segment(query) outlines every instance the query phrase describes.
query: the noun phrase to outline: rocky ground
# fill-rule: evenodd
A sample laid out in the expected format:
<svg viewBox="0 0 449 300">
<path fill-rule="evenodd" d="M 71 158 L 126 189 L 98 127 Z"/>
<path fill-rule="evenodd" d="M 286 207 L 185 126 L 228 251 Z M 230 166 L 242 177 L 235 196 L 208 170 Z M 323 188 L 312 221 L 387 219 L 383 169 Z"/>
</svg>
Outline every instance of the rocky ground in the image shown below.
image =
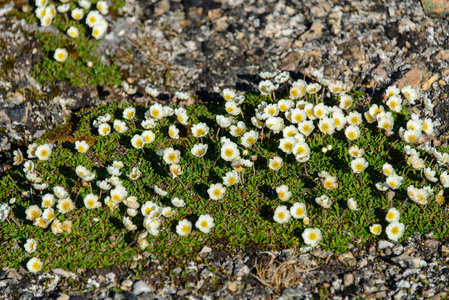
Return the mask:
<svg viewBox="0 0 449 300">
<path fill-rule="evenodd" d="M 169 102 L 175 91 L 188 91 L 197 100 L 207 101 L 216 97 L 223 88 L 230 87 L 240 91 L 253 91 L 260 78 L 256 75 L 262 71 L 288 70 L 294 78 L 302 78 L 304 69 L 310 66 L 318 68 L 326 75 L 366 91 L 374 98 L 382 98 L 383 91 L 390 85 L 410 84 L 418 89 L 421 97 L 427 96 L 435 106 L 432 117 L 436 125 L 437 132 L 434 144 L 447 144 L 448 139 L 449 37 L 448 1 L 415 0 L 395 1 L 349 1 L 327 0 L 300 1 L 238 0 L 207 1 L 197 0 L 174 0 L 148 1 L 128 0 L 119 17 L 111 23 L 111 32 L 103 39 L 101 49 L 105 64 L 113 59 L 129 81 L 139 87 L 138 93 L 128 100 L 142 102 L 145 85 L 151 85 L 163 91 L 161 99 Z M 348 254 L 334 255 L 317 250 L 301 254 L 295 250 L 278 253 L 246 253 L 227 255 L 206 249 L 194 262 L 168 269 L 160 268 L 157 261 L 152 261 L 146 269 L 136 272 L 136 266 L 71 274 L 61 269 L 34 277 L 23 270 L 4 270 L 0 272 L 0 297 L 29 299 L 33 297 L 54 298 L 70 295 L 70 299 L 99 298 L 129 299 L 178 298 L 204 299 L 215 298 L 275 298 L 281 295 L 284 299 L 320 297 L 351 297 L 410 299 L 418 297 L 441 299 L 448 298 L 448 243 L 439 243 L 428 237 L 414 238 L 395 245 L 383 242 L 360 249 L 355 245 Z M 34 62 L 42 58 L 38 42 L 34 36 L 39 27 L 10 17 L 9 12 L 15 9 L 27 10 L 26 1 L 0 2 L 0 171 L 11 167 L 12 150 L 27 143 L 69 120 L 73 113 L 83 107 L 120 100 L 122 96 L 121 87 L 93 86 L 74 87 L 63 83 L 48 86 L 37 82 L 31 75 Z M 420 104 L 412 108 L 416 113 L 421 111 Z M 292 277 L 275 280 L 290 273 Z"/>
</svg>

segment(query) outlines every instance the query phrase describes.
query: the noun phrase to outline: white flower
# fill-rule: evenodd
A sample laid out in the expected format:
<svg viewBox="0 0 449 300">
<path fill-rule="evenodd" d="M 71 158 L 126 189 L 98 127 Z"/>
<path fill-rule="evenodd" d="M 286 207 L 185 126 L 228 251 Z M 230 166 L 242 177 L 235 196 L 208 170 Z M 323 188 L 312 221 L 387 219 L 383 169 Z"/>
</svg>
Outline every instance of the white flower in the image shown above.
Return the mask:
<svg viewBox="0 0 449 300">
<path fill-rule="evenodd" d="M 322 207 L 326 209 L 330 208 L 330 207 L 332 204 L 332 202 L 327 195 L 323 195 L 319 197 L 317 197 L 315 198 L 315 202 Z"/>
<path fill-rule="evenodd" d="M 24 246 L 25 251 L 26 251 L 31 254 L 32 253 L 37 249 L 38 244 L 35 239 L 27 239 L 27 240 Z"/>
<path fill-rule="evenodd" d="M 299 80 L 295 82 L 293 82 L 291 89 L 290 87 L 289 98 L 292 99 L 299 99 L 303 97 L 306 94 L 307 84 L 304 80 Z"/>
<path fill-rule="evenodd" d="M 138 168 L 139 167 L 133 167 L 133 168 L 130 174 L 128 174 L 128 177 L 132 180 L 136 180 L 140 178 L 143 174 Z"/>
<path fill-rule="evenodd" d="M 137 227 L 128 216 L 124 216 L 126 217 L 123 217 L 123 223 L 126 229 L 130 231 L 133 231 L 137 229 Z"/>
<path fill-rule="evenodd" d="M 99 125 L 98 129 L 98 133 L 102 136 L 106 136 L 110 133 L 111 129 L 111 126 L 110 125 L 106 123 L 103 123 Z"/>
<path fill-rule="evenodd" d="M 435 177 L 436 173 L 436 171 L 431 169 L 432 168 L 425 168 L 424 170 L 424 174 L 427 180 L 431 181 L 432 182 L 436 182 L 439 180 L 437 179 L 439 178 Z"/>
<path fill-rule="evenodd" d="M 303 121 L 298 124 L 298 129 L 300 132 L 302 134 L 307 137 L 308 136 L 312 133 L 315 127 L 315 126 L 313 123 L 313 121 Z"/>
<path fill-rule="evenodd" d="M 218 200 L 222 199 L 226 191 L 226 188 L 220 183 L 216 183 L 218 184 L 211 184 L 210 188 L 207 191 L 211 200 Z"/>
<path fill-rule="evenodd" d="M 404 87 L 401 91 L 404 96 L 407 100 L 407 101 L 413 105 L 415 104 L 415 101 L 418 97 L 416 90 L 412 88 L 411 87 L 409 84 L 408 86 Z"/>
<path fill-rule="evenodd" d="M 390 223 L 394 222 L 398 222 L 400 218 L 400 212 L 395 208 L 390 208 L 386 215 L 386 221 Z"/>
<path fill-rule="evenodd" d="M 131 144 L 134 148 L 139 149 L 143 148 L 145 142 L 144 138 L 140 135 L 136 135 L 138 134 L 134 135 L 132 139 L 131 140 Z"/>
<path fill-rule="evenodd" d="M 293 148 L 296 144 L 297 143 L 294 137 L 287 137 L 287 138 L 283 138 L 279 140 L 279 144 L 278 148 L 283 151 L 283 152 L 288 154 L 292 153 Z"/>
<path fill-rule="evenodd" d="M 236 116 L 240 114 L 241 112 L 241 108 L 234 102 L 226 102 L 225 107 L 226 112 L 232 115 Z"/>
<path fill-rule="evenodd" d="M 391 176 L 396 174 L 395 170 L 394 169 L 391 164 L 387 163 L 384 163 L 382 167 L 382 171 L 385 176 Z"/>
<path fill-rule="evenodd" d="M 195 224 L 195 227 L 199 229 L 202 232 L 208 234 L 214 225 L 214 219 L 208 214 L 205 215 L 200 215 L 200 216 Z"/>
<path fill-rule="evenodd" d="M 294 137 L 299 133 L 298 128 L 293 125 L 292 125 L 285 127 L 283 130 L 283 137 L 285 138 L 290 137 Z M 302 133 L 301 136 L 303 136 Z"/>
<path fill-rule="evenodd" d="M 84 166 L 78 165 L 75 170 L 76 174 L 80 177 L 80 179 L 87 181 L 91 181 L 85 179 L 90 179 L 92 176 L 92 172 L 90 171 L 86 168 Z"/>
<path fill-rule="evenodd" d="M 117 186 L 113 189 L 110 190 L 110 194 L 111 200 L 113 203 L 120 203 L 127 197 L 128 193 L 124 186 L 118 185 L 120 186 Z"/>
<path fill-rule="evenodd" d="M 224 185 L 229 186 L 231 186 L 239 183 L 240 179 L 238 172 L 234 170 L 227 172 L 223 178 L 223 181 Z"/>
<path fill-rule="evenodd" d="M 187 100 L 191 97 L 190 96 L 188 93 L 184 92 L 175 92 L 175 97 L 181 100 Z"/>
<path fill-rule="evenodd" d="M 198 138 L 206 136 L 209 132 L 209 127 L 204 123 L 199 123 L 194 125 L 193 125 L 191 129 L 193 136 Z"/>
<path fill-rule="evenodd" d="M 303 203 L 295 202 L 291 208 L 290 209 L 290 213 L 293 218 L 298 219 L 302 219 L 306 217 L 307 215 L 307 211 L 305 203 Z"/>
<path fill-rule="evenodd" d="M 249 148 L 250 147 L 256 143 L 259 137 L 259 133 L 253 130 L 250 131 L 245 133 L 244 134 L 241 139 L 241 143 L 245 148 Z"/>
<path fill-rule="evenodd" d="M 32 221 L 36 219 L 42 215 L 42 210 L 36 205 L 32 205 L 28 207 L 25 212 L 27 221 L 28 220 L 30 220 Z"/>
<path fill-rule="evenodd" d="M 42 202 L 41 206 L 44 208 L 46 208 L 54 206 L 55 202 L 55 198 L 53 194 L 46 193 L 42 198 Z"/>
<path fill-rule="evenodd" d="M 277 83 L 281 84 L 286 82 L 290 79 L 290 75 L 288 71 L 285 71 L 279 74 L 274 78 Z"/>
<path fill-rule="evenodd" d="M 269 168 L 276 171 L 280 169 L 282 167 L 283 161 L 281 157 L 277 156 L 273 158 L 270 158 L 269 161 Z"/>
<path fill-rule="evenodd" d="M 71 13 L 71 17 L 76 20 L 81 20 L 84 16 L 84 12 L 82 8 L 74 8 Z"/>
<path fill-rule="evenodd" d="M 159 92 L 158 90 L 149 86 L 146 86 L 145 88 L 145 92 L 149 95 L 154 98 L 158 97 L 160 93 Z"/>
<path fill-rule="evenodd" d="M 80 6 L 81 7 L 87 10 L 89 10 L 91 6 L 91 4 L 90 0 L 79 0 L 78 3 Z"/>
<path fill-rule="evenodd" d="M 86 153 L 88 151 L 89 147 L 89 146 L 86 141 L 75 141 L 75 147 L 79 153 Z"/>
<path fill-rule="evenodd" d="M 386 90 L 385 92 L 387 97 L 390 97 L 394 96 L 399 95 L 401 91 L 400 90 L 396 85 L 392 86 L 389 86 Z"/>
<path fill-rule="evenodd" d="M 369 165 L 369 163 L 362 157 L 352 160 L 350 165 L 352 170 L 354 174 L 360 173 L 366 169 Z"/>
<path fill-rule="evenodd" d="M 208 145 L 207 144 L 203 144 L 199 143 L 200 144 L 195 144 L 191 150 L 191 152 L 194 156 L 199 158 L 204 156 L 206 153 L 208 149 Z"/>
<path fill-rule="evenodd" d="M 79 35 L 79 29 L 77 27 L 73 26 L 72 26 L 70 27 L 69 27 L 67 31 L 67 35 L 71 37 L 72 38 L 77 38 Z"/>
<path fill-rule="evenodd" d="M 405 225 L 399 222 L 392 222 L 386 227 L 385 231 L 389 239 L 396 242 L 402 237 L 405 230 Z"/>
<path fill-rule="evenodd" d="M 351 146 L 348 150 L 349 155 L 353 158 L 357 158 L 362 157 L 364 153 L 364 149 L 359 149 L 359 148 L 356 144 L 355 146 Z"/>
<path fill-rule="evenodd" d="M 338 81 L 330 83 L 328 89 L 329 87 L 330 92 L 335 95 L 338 95 L 345 92 L 347 88 L 345 84 L 344 83 L 340 81 Z"/>
<path fill-rule="evenodd" d="M 184 236 L 188 235 L 191 231 L 192 227 L 192 223 L 186 219 L 184 219 L 180 221 L 176 227 L 176 231 L 178 235 L 183 236 Z"/>
<path fill-rule="evenodd" d="M 164 207 L 162 210 L 161 214 L 165 217 L 167 218 L 171 217 L 174 213 L 173 209 L 170 207 Z"/>
<path fill-rule="evenodd" d="M 270 94 L 279 88 L 279 84 L 275 84 L 269 80 L 264 80 L 260 82 L 259 83 L 258 87 L 261 94 L 264 95 L 268 95 Z"/>
<path fill-rule="evenodd" d="M 375 184 L 375 187 L 380 191 L 387 191 L 389 188 L 388 184 L 381 182 L 379 182 Z"/>
<path fill-rule="evenodd" d="M 236 124 L 238 125 L 231 125 L 230 128 L 230 134 L 235 137 L 238 137 L 242 135 L 246 130 L 246 126 L 244 122 L 240 121 Z"/>
<path fill-rule="evenodd" d="M 170 169 L 170 173 L 173 179 L 174 178 L 175 178 L 179 176 L 184 173 L 183 172 L 181 166 L 177 164 L 171 164 L 169 168 Z"/>
<path fill-rule="evenodd" d="M 283 118 L 277 117 L 268 117 L 265 122 L 266 127 L 270 129 L 273 133 L 277 133 L 281 132 L 284 128 L 284 122 Z"/>
<path fill-rule="evenodd" d="M 176 150 L 171 147 L 168 148 L 163 151 L 163 157 L 164 161 L 168 164 L 178 164 L 180 160 L 180 151 L 178 150 Z"/>
<path fill-rule="evenodd" d="M 140 203 L 138 201 L 137 197 L 133 196 L 129 196 L 131 197 L 127 197 L 123 202 L 128 208 L 134 209 L 138 209 L 140 207 Z"/>
<path fill-rule="evenodd" d="M 236 93 L 230 89 L 229 88 L 225 88 L 222 93 L 223 98 L 227 101 L 233 101 L 236 96 Z"/>
<path fill-rule="evenodd" d="M 266 105 L 263 111 L 267 114 L 271 116 L 277 116 L 279 114 L 279 110 L 277 104 L 269 104 L 267 105 Z"/>
<path fill-rule="evenodd" d="M 93 209 L 101 207 L 101 202 L 99 202 L 99 198 L 97 195 L 91 194 L 87 194 L 85 198 L 84 199 L 84 204 L 87 209 Z"/>
<path fill-rule="evenodd" d="M 57 206 L 59 213 L 64 214 L 69 212 L 75 209 L 75 205 L 73 201 L 69 198 L 59 199 Z"/>
<path fill-rule="evenodd" d="M 281 201 L 288 201 L 292 195 L 293 194 L 289 191 L 289 187 L 286 185 L 282 185 L 278 187 L 277 186 L 276 190 L 278 197 Z"/>
<path fill-rule="evenodd" d="M 181 113 L 177 115 L 177 119 L 182 125 L 186 125 L 188 124 L 189 116 L 188 117 L 187 113 Z"/>
<path fill-rule="evenodd" d="M 142 121 L 141 124 L 142 127 L 147 130 L 152 129 L 155 127 L 156 127 L 157 123 L 155 119 L 151 118 L 147 118 L 147 119 Z"/>
<path fill-rule="evenodd" d="M 423 131 L 428 135 L 432 135 L 434 132 L 434 125 L 431 119 L 430 118 L 426 118 L 423 123 Z"/>
<path fill-rule="evenodd" d="M 228 118 L 222 115 L 216 115 L 216 121 L 218 125 L 222 128 L 226 128 L 230 126 L 231 124 L 231 120 Z"/>
<path fill-rule="evenodd" d="M 313 112 L 316 118 L 321 119 L 322 119 L 328 116 L 329 112 L 329 107 L 323 104 L 324 103 L 319 103 L 313 108 Z"/>
<path fill-rule="evenodd" d="M 116 167 L 114 164 L 107 167 L 107 169 L 108 173 L 112 176 L 119 176 L 123 173 L 120 170 L 120 168 Z"/>
<path fill-rule="evenodd" d="M 240 156 L 240 153 L 238 149 L 236 144 L 232 142 L 227 142 L 223 144 L 221 148 L 221 158 L 225 160 L 226 161 L 232 161 Z"/>
<path fill-rule="evenodd" d="M 170 125 L 169 128 L 169 137 L 173 139 L 179 139 L 179 132 L 180 132 L 178 128 L 174 125 Z"/>
<path fill-rule="evenodd" d="M 333 118 L 330 118 L 326 117 L 322 119 L 320 119 L 318 126 L 321 132 L 331 135 L 335 132 L 335 127 Z"/>
<path fill-rule="evenodd" d="M 141 135 L 144 140 L 144 144 L 148 144 L 152 143 L 155 139 L 155 134 L 150 130 L 146 130 L 142 132 Z"/>
<path fill-rule="evenodd" d="M 148 241 L 146 239 L 148 232 L 144 232 L 140 234 L 139 235 L 137 241 L 139 246 L 142 250 L 146 249 L 149 245 Z"/>
<path fill-rule="evenodd" d="M 146 217 L 150 215 L 152 211 L 157 210 L 158 207 L 154 202 L 150 201 L 146 201 L 141 207 L 141 212 L 144 217 Z"/>
<path fill-rule="evenodd" d="M 27 267 L 28 271 L 32 273 L 36 273 L 40 271 L 41 270 L 43 265 L 42 261 L 38 258 L 32 257 L 27 263 Z"/>
<path fill-rule="evenodd" d="M 155 192 L 160 196 L 165 196 L 169 193 L 165 191 L 160 188 L 156 185 L 154 185 L 154 187 L 153 187 Z"/>
<path fill-rule="evenodd" d="M 351 141 L 359 138 L 360 136 L 360 131 L 359 127 L 358 127 L 354 125 L 351 125 L 347 127 L 345 131 L 345 134 L 348 140 L 352 140 Z"/>
<path fill-rule="evenodd" d="M 292 152 L 295 156 L 295 157 L 298 161 L 306 158 L 303 156 L 309 156 L 310 154 L 310 148 L 306 142 L 301 142 L 296 144 L 295 144 L 292 150 Z M 300 160 L 298 156 L 300 156 L 302 157 Z"/>
<path fill-rule="evenodd" d="M 60 199 L 66 198 L 68 195 L 67 190 L 66 192 L 65 188 L 59 186 L 55 186 L 53 189 L 54 195 Z"/>
<path fill-rule="evenodd" d="M 307 93 L 312 95 L 318 93 L 321 89 L 322 88 L 320 84 L 318 83 L 312 83 L 307 86 Z"/>
<path fill-rule="evenodd" d="M 423 103 L 425 108 L 431 112 L 432 112 L 435 105 L 433 104 L 432 103 L 430 99 L 428 97 L 426 93 L 423 98 Z"/>
<path fill-rule="evenodd" d="M 395 95 L 389 98 L 386 103 L 390 110 L 394 111 L 398 113 L 401 112 L 402 108 L 402 100 L 399 96 Z"/>
<path fill-rule="evenodd" d="M 122 133 L 126 132 L 128 128 L 126 125 L 126 123 L 122 121 L 116 119 L 115 121 L 114 119 L 113 126 L 114 128 L 117 132 Z"/>
<path fill-rule="evenodd" d="M 108 10 L 109 6 L 107 2 L 108 1 L 99 1 L 98 3 L 97 1 L 96 7 L 103 15 L 107 15 L 108 14 Z"/>
<path fill-rule="evenodd" d="M 357 211 L 358 210 L 357 205 L 357 203 L 352 197 L 348 199 L 347 202 L 348 208 L 353 211 Z"/>
<path fill-rule="evenodd" d="M 363 120 L 362 119 L 362 115 L 359 113 L 355 111 L 351 112 L 346 116 L 346 118 L 348 123 L 353 125 L 357 126 L 361 124 Z"/>
<path fill-rule="evenodd" d="M 101 20 L 99 23 L 92 28 L 92 35 L 96 40 L 103 38 L 106 33 L 108 26 L 108 22 L 107 24 L 106 20 Z M 127 93 L 129 94 L 131 91 L 133 95 L 135 93 L 137 88 L 133 88 L 135 89 L 129 89 Z"/>
<path fill-rule="evenodd" d="M 349 95 L 345 94 L 341 94 L 340 97 L 340 99 L 339 108 L 344 109 L 349 109 L 353 102 L 353 98 Z"/>
<path fill-rule="evenodd" d="M 382 226 L 379 224 L 374 224 L 369 227 L 370 232 L 375 235 L 380 235 L 382 231 Z"/>
<path fill-rule="evenodd" d="M 38 159 L 42 161 L 46 161 L 49 160 L 52 150 L 49 144 L 43 144 L 45 145 L 41 145 L 36 148 L 35 154 Z"/>
<path fill-rule="evenodd" d="M 444 172 L 440 174 L 440 181 L 443 186 L 443 187 L 448 188 L 449 188 L 449 176 L 447 171 L 444 171 Z"/>
<path fill-rule="evenodd" d="M 128 120 L 132 120 L 135 117 L 136 113 L 136 109 L 133 107 L 130 107 L 126 108 L 123 112 L 123 118 Z"/>
<path fill-rule="evenodd" d="M 390 188 L 394 190 L 398 189 L 401 185 L 402 183 L 403 177 L 400 176 L 396 174 L 391 175 L 386 178 L 386 183 Z"/>
<path fill-rule="evenodd" d="M 289 110 L 293 107 L 294 107 L 294 102 L 292 100 L 288 99 L 280 99 L 277 104 L 278 108 L 281 112 L 285 112 Z"/>
<path fill-rule="evenodd" d="M 171 202 L 175 207 L 184 207 L 185 205 L 185 201 L 182 199 L 180 199 L 176 197 L 172 199 Z"/>
<path fill-rule="evenodd" d="M 270 79 L 275 77 L 278 73 L 276 72 L 271 72 L 265 71 L 260 73 L 259 72 L 259 76 L 263 79 Z"/>
<path fill-rule="evenodd" d="M 6 220 L 6 219 L 8 216 L 11 208 L 10 207 L 7 203 L 3 203 L 1 204 L 0 205 L 0 222 Z"/>
<path fill-rule="evenodd" d="M 273 220 L 278 223 L 280 224 L 287 223 L 291 217 L 290 212 L 287 208 L 287 207 L 283 205 L 277 207 L 274 213 Z"/>
<path fill-rule="evenodd" d="M 312 246 L 310 247 L 315 247 L 318 245 L 322 238 L 322 234 L 320 229 L 316 228 L 306 228 L 302 234 L 302 238 L 304 239 L 305 244 Z"/>
</svg>

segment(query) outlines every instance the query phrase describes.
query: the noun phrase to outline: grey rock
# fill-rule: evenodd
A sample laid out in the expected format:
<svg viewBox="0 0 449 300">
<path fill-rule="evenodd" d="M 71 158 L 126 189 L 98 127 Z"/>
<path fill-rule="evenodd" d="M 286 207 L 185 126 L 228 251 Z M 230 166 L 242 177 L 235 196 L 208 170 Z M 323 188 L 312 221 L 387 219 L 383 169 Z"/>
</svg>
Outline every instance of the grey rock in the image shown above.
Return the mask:
<svg viewBox="0 0 449 300">
<path fill-rule="evenodd" d="M 140 281 L 135 282 L 133 286 L 133 294 L 135 295 L 139 295 L 143 293 L 153 292 L 152 291 L 152 290 L 144 281 L 140 280 Z"/>
<path fill-rule="evenodd" d="M 297 297 L 302 297 L 307 295 L 310 293 L 306 290 L 301 288 L 294 288 L 296 289 L 290 288 L 286 288 L 282 291 L 282 295 L 283 299 L 287 300 L 291 300 L 298 299 Z"/>
<path fill-rule="evenodd" d="M 403 268 L 419 268 L 420 266 L 421 259 L 417 257 L 413 257 L 406 255 L 402 255 L 391 259 L 394 262 Z"/>
<path fill-rule="evenodd" d="M 237 276 L 244 276 L 248 275 L 250 271 L 249 267 L 245 264 L 237 264 L 234 269 L 234 275 Z"/>
<path fill-rule="evenodd" d="M 390 242 L 384 240 L 380 240 L 378 244 L 378 248 L 382 250 L 387 249 L 385 248 L 390 248 L 394 246 L 394 244 Z"/>
</svg>

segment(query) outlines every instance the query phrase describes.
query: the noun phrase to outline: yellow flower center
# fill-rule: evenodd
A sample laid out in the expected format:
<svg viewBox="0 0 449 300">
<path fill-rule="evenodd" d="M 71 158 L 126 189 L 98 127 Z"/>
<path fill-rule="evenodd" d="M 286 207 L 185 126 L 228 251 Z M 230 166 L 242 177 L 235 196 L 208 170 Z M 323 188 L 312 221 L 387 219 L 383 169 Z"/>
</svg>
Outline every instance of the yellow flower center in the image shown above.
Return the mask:
<svg viewBox="0 0 449 300">
<path fill-rule="evenodd" d="M 311 240 L 316 240 L 317 238 L 317 234 L 315 232 L 311 232 L 313 233 L 310 233 L 309 238 Z"/>
<path fill-rule="evenodd" d="M 272 165 L 273 169 L 278 169 L 280 166 L 279 162 L 273 162 Z"/>
<path fill-rule="evenodd" d="M 283 104 L 278 108 L 282 111 L 286 111 L 287 110 L 287 106 Z"/>
<path fill-rule="evenodd" d="M 285 217 L 285 213 L 283 212 L 279 212 L 278 215 L 279 220 L 280 219 L 284 219 Z"/>
<path fill-rule="evenodd" d="M 243 132 L 243 128 L 237 127 L 235 131 L 236 136 L 237 135 L 241 135 Z"/>
<path fill-rule="evenodd" d="M 235 177 L 231 177 L 228 179 L 228 183 L 231 184 L 235 184 L 236 182 L 236 178 Z"/>
<path fill-rule="evenodd" d="M 171 155 L 170 153 L 168 157 L 169 161 L 175 161 L 176 160 L 176 156 L 173 152 Z"/>
<path fill-rule="evenodd" d="M 32 219 L 34 219 L 38 218 L 40 214 L 38 214 L 40 213 L 36 210 L 32 212 L 31 215 Z"/>
<path fill-rule="evenodd" d="M 325 124 L 322 125 L 323 132 L 324 131 L 328 131 L 329 129 L 329 125 L 325 123 Z"/>
<path fill-rule="evenodd" d="M 203 129 L 199 129 L 196 131 L 196 135 L 198 136 L 202 136 L 206 133 L 205 132 Z"/>
<path fill-rule="evenodd" d="M 66 202 L 65 201 L 62 205 L 63 210 L 69 210 L 70 206 L 70 203 Z"/>
<path fill-rule="evenodd" d="M 118 194 L 114 194 L 112 197 L 113 201 L 118 202 L 120 200 L 120 196 Z"/>
<path fill-rule="evenodd" d="M 394 219 L 395 215 L 393 212 L 389 212 L 387 215 L 387 219 L 391 220 Z"/>
<path fill-rule="evenodd" d="M 182 227 L 182 231 L 184 234 L 188 234 L 190 231 L 190 227 L 186 225 Z"/>
<path fill-rule="evenodd" d="M 84 152 L 85 150 L 86 149 L 82 146 L 79 146 L 78 149 L 79 152 Z"/>
<path fill-rule="evenodd" d="M 39 262 L 35 262 L 32 264 L 32 268 L 35 270 L 38 270 L 40 267 L 40 263 Z"/>
<path fill-rule="evenodd" d="M 280 191 L 278 195 L 279 197 L 281 199 L 285 198 L 285 193 L 281 191 L 281 193 Z"/>
<path fill-rule="evenodd" d="M 355 139 L 356 137 L 356 136 L 355 132 L 349 132 L 348 135 L 349 139 Z"/>
<path fill-rule="evenodd" d="M 360 171 L 364 169 L 364 165 L 362 163 L 358 163 L 356 166 L 356 170 Z"/>
<path fill-rule="evenodd" d="M 296 213 L 298 216 L 302 216 L 304 213 L 304 212 L 303 208 L 298 208 L 296 209 Z"/>
<path fill-rule="evenodd" d="M 205 152 L 205 150 L 203 149 L 199 149 L 197 152 L 197 156 L 202 156 Z"/>
<path fill-rule="evenodd" d="M 233 150 L 231 149 L 226 149 L 225 151 L 225 155 L 228 157 L 232 157 L 233 153 Z"/>
<path fill-rule="evenodd" d="M 48 154 L 47 150 L 42 150 L 41 155 L 41 156 L 46 157 Z"/>
<path fill-rule="evenodd" d="M 203 220 L 200 225 L 202 226 L 200 227 L 204 227 L 204 228 L 208 226 L 208 222 L 205 220 Z"/>
<path fill-rule="evenodd" d="M 254 144 L 255 140 L 253 137 L 249 137 L 247 140 L 247 144 L 251 145 Z"/>
<path fill-rule="evenodd" d="M 373 229 L 373 231 L 375 234 L 379 234 L 380 232 L 380 227 L 379 226 L 375 226 Z"/>
<path fill-rule="evenodd" d="M 391 233 L 395 235 L 399 233 L 399 229 L 396 225 L 395 227 L 393 227 L 391 232 L 393 232 Z"/>
<path fill-rule="evenodd" d="M 95 204 L 93 200 L 88 200 L 87 204 L 87 208 L 88 206 L 89 208 L 94 206 L 94 204 Z"/>
<path fill-rule="evenodd" d="M 138 147 L 142 147 L 143 143 L 143 140 L 142 139 L 138 139 L 136 142 L 136 146 Z"/>
<path fill-rule="evenodd" d="M 292 144 L 288 142 L 284 144 L 284 148 L 288 151 L 291 151 L 292 147 Z"/>
<path fill-rule="evenodd" d="M 290 94 L 294 97 L 296 97 L 298 95 L 298 91 L 295 87 L 295 89 L 291 89 Z"/>
<path fill-rule="evenodd" d="M 359 120 L 358 117 L 352 117 L 351 120 L 352 125 L 353 124 L 357 124 Z"/>
<path fill-rule="evenodd" d="M 219 196 L 221 195 L 221 191 L 219 189 L 215 189 L 213 192 L 214 196 L 218 197 Z"/>
</svg>

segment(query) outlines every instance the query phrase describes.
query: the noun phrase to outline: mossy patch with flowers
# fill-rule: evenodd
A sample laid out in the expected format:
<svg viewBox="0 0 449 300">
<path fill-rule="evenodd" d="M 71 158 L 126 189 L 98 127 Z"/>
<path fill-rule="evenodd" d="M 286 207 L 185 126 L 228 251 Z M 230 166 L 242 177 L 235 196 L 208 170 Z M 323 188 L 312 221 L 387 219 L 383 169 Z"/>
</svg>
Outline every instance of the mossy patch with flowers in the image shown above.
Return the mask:
<svg viewBox="0 0 449 300">
<path fill-rule="evenodd" d="M 26 266 L 31 272 L 59 267 L 75 271 L 79 268 L 104 267 L 139 259 L 145 250 L 155 258 L 177 258 L 196 255 L 205 245 L 224 251 L 272 250 L 319 247 L 336 252 L 346 252 L 349 243 L 362 244 L 382 238 L 398 241 L 414 234 L 433 232 L 433 237 L 443 239 L 447 237 L 449 212 L 443 195 L 449 184 L 447 150 L 435 148 L 425 141 L 434 133 L 432 121 L 407 112 L 404 103 L 417 101 L 416 92 L 408 87 L 401 91 L 394 87 L 387 90 L 389 100 L 385 103 L 372 103 L 368 96 L 358 91 L 345 91 L 344 84 L 326 79 L 314 69 L 309 76 L 317 82 L 292 81 L 288 73 L 275 74 L 263 73 L 258 93 L 240 95 L 229 89 L 223 90 L 223 101 L 217 103 L 200 98 L 197 104 L 185 107 L 168 107 L 153 101 L 148 107 L 116 104 L 83 110 L 73 143 L 61 142 L 51 145 L 40 139 L 23 151 L 15 151 L 16 167 L 1 178 L 0 206 L 1 262 L 10 267 Z M 185 93 L 177 93 L 177 98 L 189 98 Z M 148 88 L 147 93 L 157 96 L 155 91 Z"/>
<path fill-rule="evenodd" d="M 124 6 L 125 1 L 114 1 L 110 2 L 95 0 L 91 1 L 85 0 L 78 1 L 66 0 L 62 1 L 42 0 L 36 0 L 29 3 L 31 8 L 25 17 L 28 22 L 39 24 L 40 30 L 35 35 L 41 44 L 39 50 L 44 53 L 44 57 L 33 65 L 33 75 L 39 82 L 46 83 L 54 81 L 66 81 L 73 85 L 80 86 L 86 83 L 94 85 L 118 85 L 120 81 L 120 73 L 118 68 L 111 60 L 110 65 L 106 65 L 97 51 L 100 42 L 108 32 L 110 24 L 118 13 L 118 9 Z"/>
</svg>

